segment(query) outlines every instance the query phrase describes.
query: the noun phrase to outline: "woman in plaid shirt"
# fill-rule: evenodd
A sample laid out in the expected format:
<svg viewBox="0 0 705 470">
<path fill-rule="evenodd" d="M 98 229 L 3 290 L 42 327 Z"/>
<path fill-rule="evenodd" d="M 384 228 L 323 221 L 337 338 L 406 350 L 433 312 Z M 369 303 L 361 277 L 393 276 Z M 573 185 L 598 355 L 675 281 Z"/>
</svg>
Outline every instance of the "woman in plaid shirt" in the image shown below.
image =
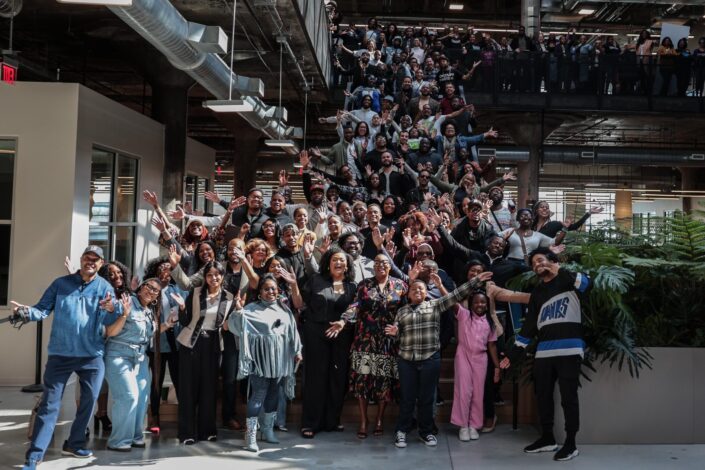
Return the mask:
<svg viewBox="0 0 705 470">
<path fill-rule="evenodd" d="M 398 310 L 395 324 L 386 326 L 386 334 L 399 337 L 399 353 L 398 364 L 401 393 L 400 410 L 396 430 L 395 445 L 400 448 L 406 447 L 406 434 L 410 430 L 413 418 L 412 414 L 416 404 L 420 439 L 428 446 L 437 446 L 437 441 L 432 432 L 433 422 L 432 418 L 434 394 L 440 370 L 440 345 L 439 334 L 441 313 L 447 310 L 468 296 L 470 292 L 492 277 L 492 273 L 486 271 L 449 293 L 442 287 L 442 283 L 436 272 L 431 274 L 430 281 L 439 287 L 444 297 L 434 300 L 427 300 L 427 287 L 424 281 L 417 279 L 411 281 L 407 297 L 410 303 Z"/>
</svg>

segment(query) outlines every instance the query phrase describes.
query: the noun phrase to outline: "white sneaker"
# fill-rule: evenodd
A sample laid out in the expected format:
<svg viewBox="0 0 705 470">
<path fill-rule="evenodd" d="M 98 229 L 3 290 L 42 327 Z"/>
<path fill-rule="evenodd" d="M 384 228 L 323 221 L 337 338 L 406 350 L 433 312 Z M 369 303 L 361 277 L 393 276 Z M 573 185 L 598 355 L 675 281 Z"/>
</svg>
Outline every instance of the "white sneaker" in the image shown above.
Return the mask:
<svg viewBox="0 0 705 470">
<path fill-rule="evenodd" d="M 480 436 L 479 435 L 478 431 L 474 428 L 470 428 L 469 433 L 470 439 L 473 440 L 478 440 Z"/>
<path fill-rule="evenodd" d="M 401 431 L 397 431 L 396 433 L 395 440 L 395 446 L 398 448 L 406 448 L 407 444 L 406 439 L 406 433 L 405 433 Z"/>
<path fill-rule="evenodd" d="M 433 434 L 429 434 L 425 436 L 419 436 L 420 439 L 426 446 L 433 447 L 437 446 L 437 439 Z"/>
<path fill-rule="evenodd" d="M 470 428 L 466 427 L 462 427 L 459 431 L 459 440 L 463 442 L 468 442 L 471 438 L 471 432 Z"/>
</svg>

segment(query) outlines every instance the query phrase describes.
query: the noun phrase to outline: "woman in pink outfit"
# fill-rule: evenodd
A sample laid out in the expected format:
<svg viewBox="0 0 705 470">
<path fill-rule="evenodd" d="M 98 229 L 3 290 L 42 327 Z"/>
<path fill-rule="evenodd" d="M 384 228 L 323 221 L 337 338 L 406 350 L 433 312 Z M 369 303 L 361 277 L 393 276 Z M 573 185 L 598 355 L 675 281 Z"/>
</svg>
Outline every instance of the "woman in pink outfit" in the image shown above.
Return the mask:
<svg viewBox="0 0 705 470">
<path fill-rule="evenodd" d="M 503 335 L 503 328 L 495 312 L 495 301 L 528 303 L 531 294 L 512 291 L 498 287 L 489 281 L 485 286 L 486 292 L 481 291 L 470 296 L 469 300 L 458 304 L 456 312 L 458 327 L 457 337 L 458 343 L 455 360 L 454 393 L 451 423 L 460 426 L 459 437 L 461 441 L 475 440 L 479 438 L 479 431 L 483 426 L 483 401 L 488 362 L 488 351 L 495 369 L 493 379 L 496 384 L 499 380 L 498 358 L 496 345 L 497 337 Z M 480 261 L 472 261 L 468 269 L 468 281 L 486 269 Z"/>
</svg>

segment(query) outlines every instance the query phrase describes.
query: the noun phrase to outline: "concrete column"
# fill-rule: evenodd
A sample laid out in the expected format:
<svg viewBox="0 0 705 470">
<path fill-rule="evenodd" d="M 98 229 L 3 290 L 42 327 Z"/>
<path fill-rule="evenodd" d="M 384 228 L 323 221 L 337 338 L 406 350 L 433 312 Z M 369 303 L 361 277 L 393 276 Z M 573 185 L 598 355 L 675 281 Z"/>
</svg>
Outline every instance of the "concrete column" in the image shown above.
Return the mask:
<svg viewBox="0 0 705 470">
<path fill-rule="evenodd" d="M 633 213 L 632 206 L 632 191 L 615 191 L 615 220 L 618 228 L 625 230 L 631 231 L 632 225 L 632 217 Z"/>
<path fill-rule="evenodd" d="M 529 203 L 535 202 L 539 197 L 539 189 L 541 157 L 540 153 L 543 139 L 556 129 L 566 120 L 566 116 L 556 114 L 526 113 L 515 113 L 496 116 L 493 123 L 500 133 L 508 133 L 518 146 L 529 148 L 529 161 L 517 164 L 518 174 L 518 188 L 517 207 L 527 207 Z"/>
<path fill-rule="evenodd" d="M 526 30 L 526 34 L 528 37 L 533 38 L 534 34 L 540 32 L 541 4 L 541 0 L 522 0 L 521 5 L 521 24 L 525 26 Z"/>
<path fill-rule="evenodd" d="M 234 135 L 233 146 L 234 179 L 233 182 L 233 195 L 238 196 L 243 195 L 255 185 L 256 177 L 256 172 L 258 165 L 258 154 L 262 144 L 261 142 L 264 137 L 260 131 L 254 128 L 242 118 L 238 115 L 233 113 L 220 113 L 216 116 L 223 124 Z M 290 159 L 291 157 L 287 155 L 282 155 L 282 159 Z"/>
<path fill-rule="evenodd" d="M 162 203 L 165 207 L 173 208 L 175 201 L 183 200 L 183 188 L 185 173 L 187 126 L 187 114 L 188 110 L 187 95 L 188 88 L 183 86 L 152 85 L 152 117 L 165 125 L 164 165 L 163 170 Z"/>
<path fill-rule="evenodd" d="M 705 186 L 701 184 L 701 182 L 705 172 L 702 168 L 692 167 L 678 167 L 681 174 L 681 190 L 702 190 Z M 698 206 L 693 197 L 682 197 L 683 209 L 686 212 L 692 212 L 694 209 L 703 210 L 703 208 Z"/>
</svg>

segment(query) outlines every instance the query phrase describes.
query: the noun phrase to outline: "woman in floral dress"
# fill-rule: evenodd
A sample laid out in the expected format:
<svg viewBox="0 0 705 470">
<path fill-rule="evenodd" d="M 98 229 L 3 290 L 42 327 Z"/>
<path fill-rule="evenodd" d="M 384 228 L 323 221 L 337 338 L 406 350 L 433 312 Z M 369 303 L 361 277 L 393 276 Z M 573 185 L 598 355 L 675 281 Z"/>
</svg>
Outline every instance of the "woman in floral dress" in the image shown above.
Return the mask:
<svg viewBox="0 0 705 470">
<path fill-rule="evenodd" d="M 369 401 L 374 400 L 379 404 L 374 435 L 379 437 L 383 432 L 383 417 L 386 406 L 392 399 L 393 393 L 397 386 L 398 375 L 396 359 L 397 355 L 396 339 L 385 334 L 385 327 L 394 323 L 397 309 L 401 306 L 407 291 L 407 283 L 389 276 L 392 261 L 384 254 L 378 254 L 374 260 L 374 277 L 363 280 L 359 285 L 355 301 L 343 315 L 339 321 L 333 322 L 327 332 L 328 337 L 336 337 L 348 322 L 356 322 L 355 338 L 351 350 L 351 378 L 350 389 L 358 400 L 361 418 L 357 437 L 363 439 L 367 437 L 367 412 Z"/>
</svg>

